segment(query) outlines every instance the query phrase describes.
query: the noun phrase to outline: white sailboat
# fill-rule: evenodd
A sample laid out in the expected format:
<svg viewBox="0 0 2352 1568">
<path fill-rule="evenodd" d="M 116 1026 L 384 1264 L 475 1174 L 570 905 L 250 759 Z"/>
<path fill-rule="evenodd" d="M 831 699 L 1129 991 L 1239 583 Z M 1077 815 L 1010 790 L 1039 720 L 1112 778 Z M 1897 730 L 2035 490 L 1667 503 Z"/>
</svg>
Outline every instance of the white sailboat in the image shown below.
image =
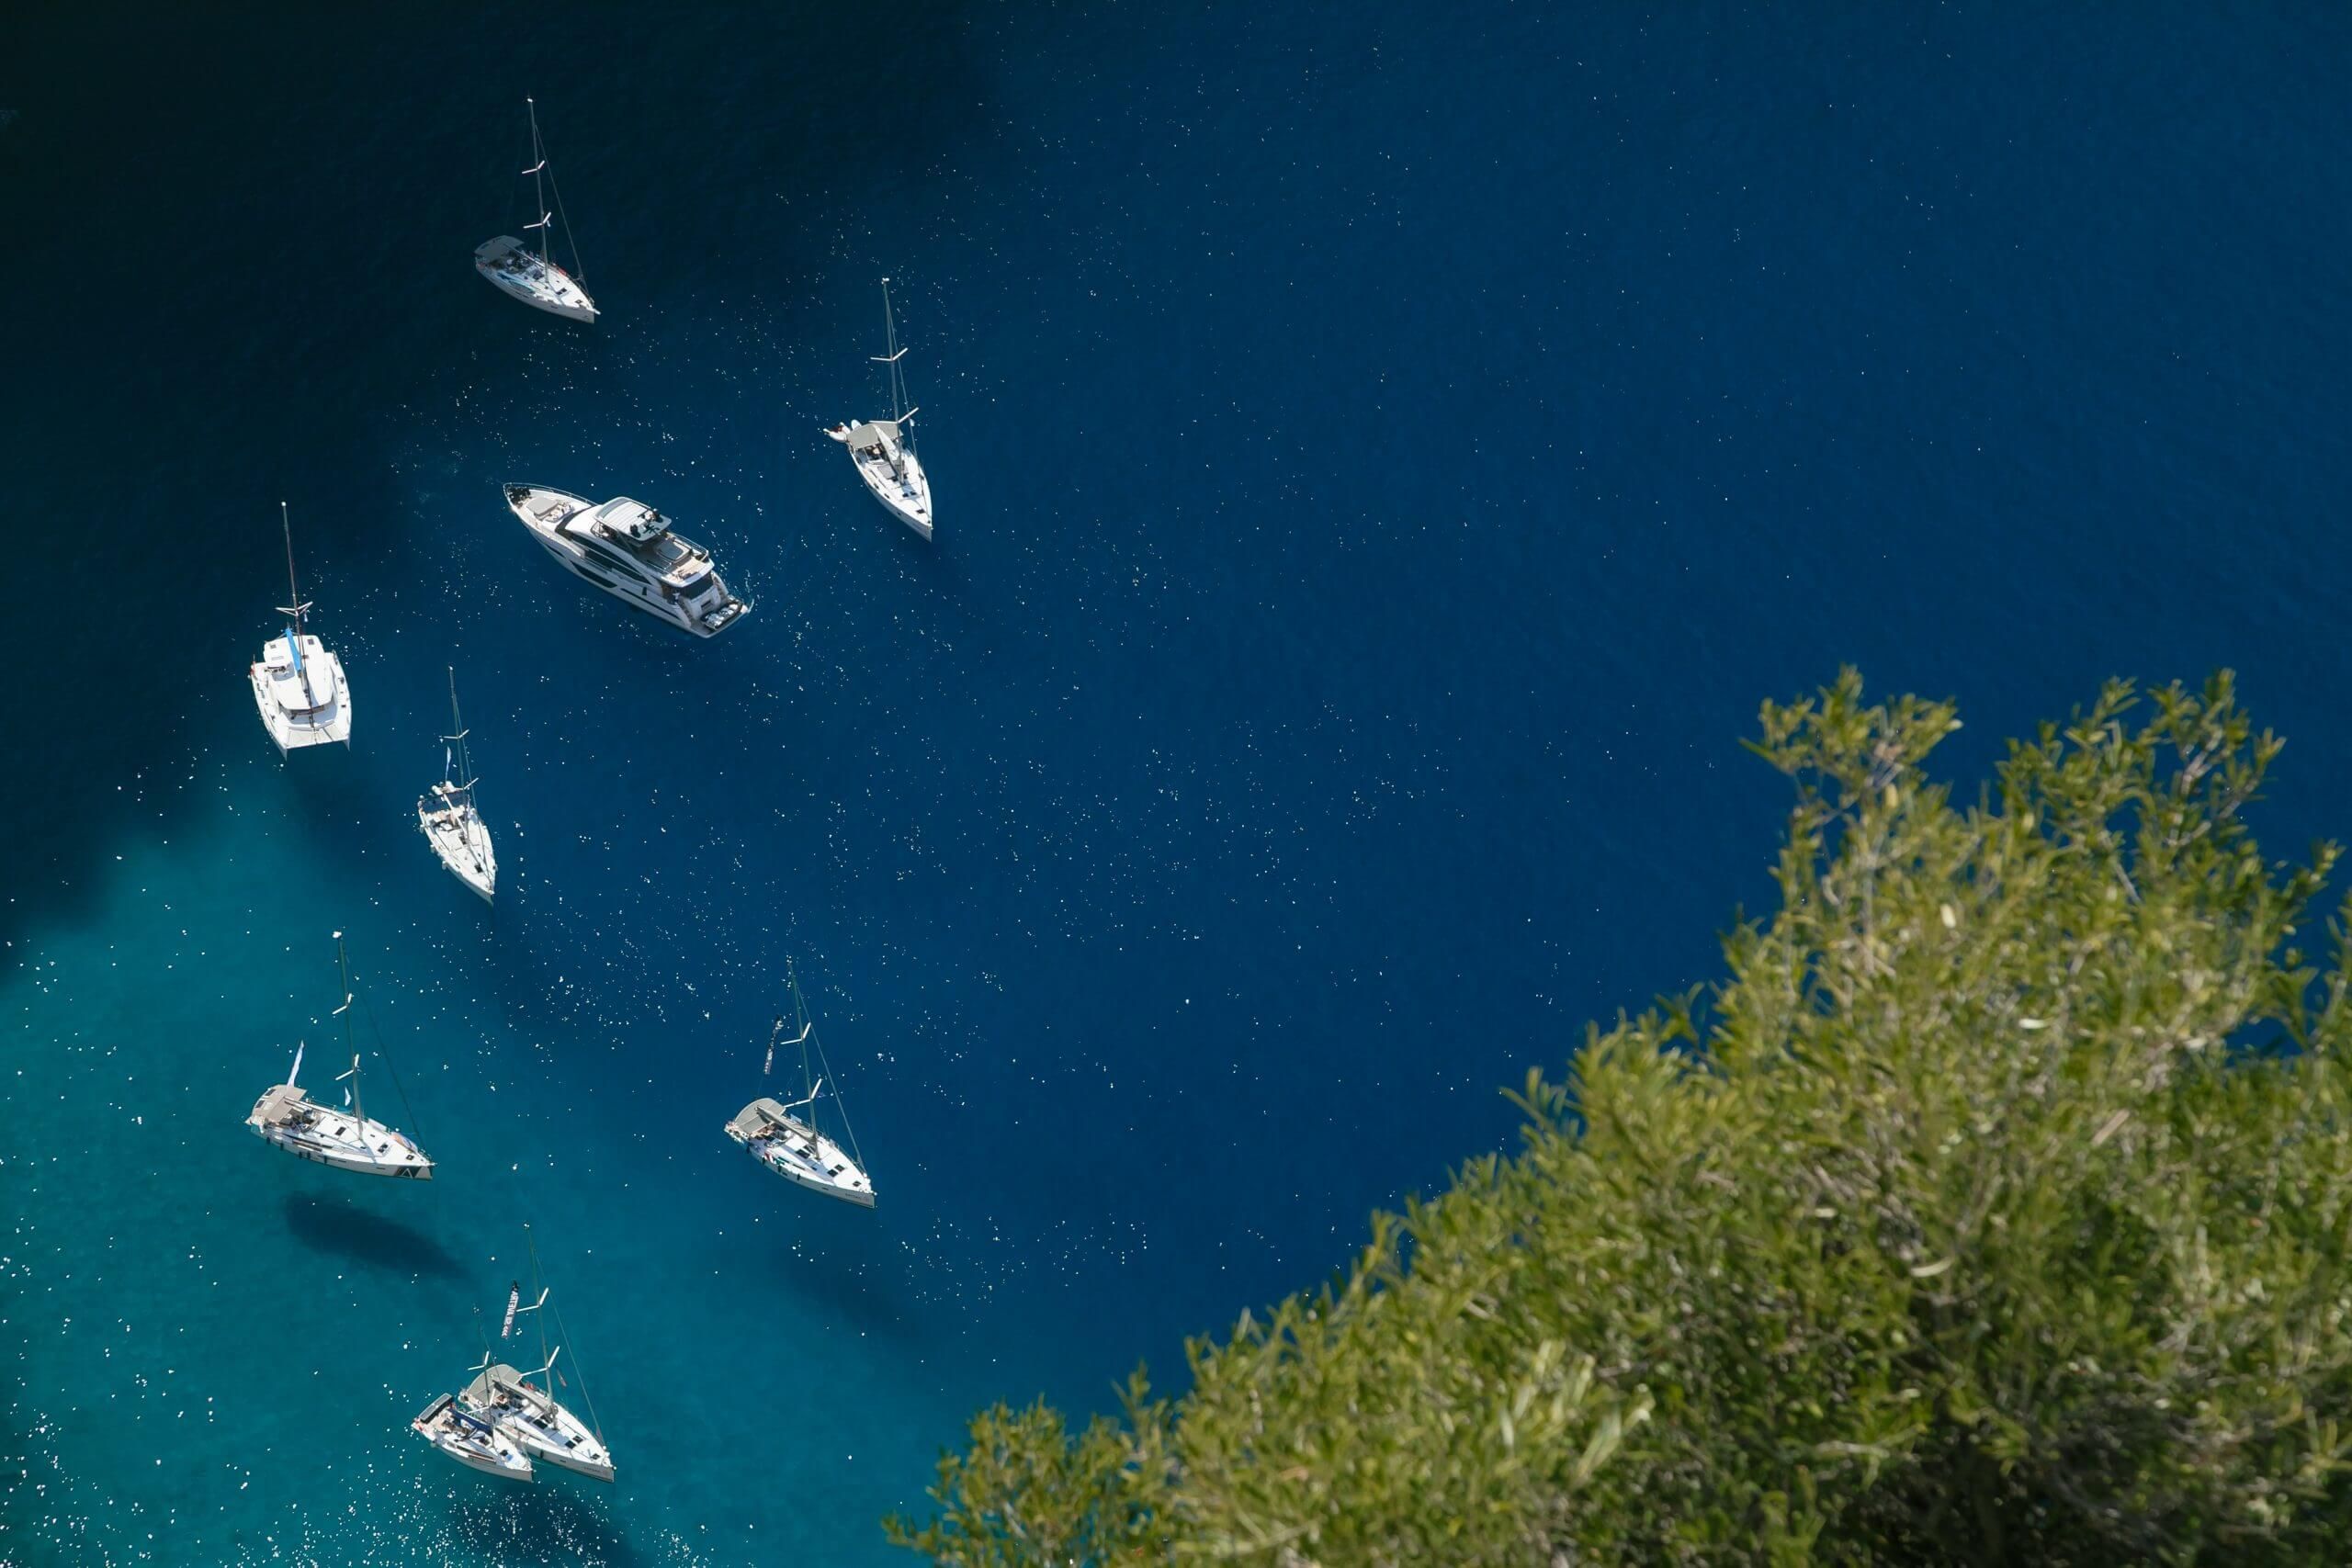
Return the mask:
<svg viewBox="0 0 2352 1568">
<path fill-rule="evenodd" d="M 449 674 L 454 733 L 445 736 L 445 780 L 418 800 L 419 826 L 443 865 L 487 903 L 495 896 L 496 863 L 490 833 L 479 812 L 475 794 L 476 783 L 465 742 L 468 733 L 459 716 L 452 667 Z"/>
<path fill-rule="evenodd" d="M 445 1455 L 471 1469 L 507 1479 L 529 1482 L 536 1479 L 533 1462 L 498 1425 L 462 1408 L 453 1394 L 439 1394 L 412 1423 L 412 1428 Z"/>
<path fill-rule="evenodd" d="M 535 100 L 526 98 L 530 122 L 533 166 L 520 173 L 534 179 L 536 221 L 525 225 L 526 231 L 538 230 L 539 248 L 535 253 L 525 240 L 503 234 L 484 243 L 475 252 L 476 269 L 496 288 L 535 308 L 571 319 L 594 322 L 599 312 L 581 280 L 577 247 L 562 209 L 559 187 L 555 192 L 555 208 L 551 212 L 546 205 L 547 189 L 553 182 L 537 120 Z M 551 259 L 548 231 L 560 218 L 574 258 L 574 272 L 568 272 Z"/>
<path fill-rule="evenodd" d="M 872 1209 L 876 1198 L 837 1090 L 828 1097 L 839 1114 L 847 1149 L 818 1127 L 815 1106 L 831 1074 L 796 980 L 787 971 L 799 1030 L 795 1039 L 785 1043 L 802 1048 L 804 1096 L 787 1104 L 764 1096 L 751 1102 L 726 1125 L 728 1135 L 747 1148 L 763 1165 L 794 1184 L 826 1196 Z M 762 1077 L 768 1076 L 786 1021 L 781 1016 L 774 1022 Z"/>
<path fill-rule="evenodd" d="M 354 1001 L 342 931 L 336 931 L 339 970 L 343 979 L 343 1003 L 334 1011 L 344 1018 L 352 1066 L 335 1080 L 348 1083 L 345 1110 L 318 1105 L 297 1085 L 304 1048 L 300 1043 L 286 1083 L 267 1089 L 248 1116 L 248 1126 L 266 1142 L 306 1160 L 359 1173 L 424 1180 L 432 1179 L 433 1163 L 409 1136 L 366 1116 L 360 1090 L 360 1055 L 353 1039 L 350 1013 Z"/>
<path fill-rule="evenodd" d="M 260 660 L 249 667 L 250 679 L 262 721 L 281 752 L 323 744 L 349 742 L 352 720 L 351 695 L 340 660 L 306 629 L 305 619 L 311 605 L 300 598 L 290 539 L 290 518 L 284 502 L 280 502 L 289 578 L 289 605 L 278 609 L 291 619 L 282 636 L 266 642 Z"/>
<path fill-rule="evenodd" d="M 886 356 L 873 356 L 888 367 L 893 417 L 831 426 L 825 434 L 847 446 L 862 480 L 888 511 L 927 541 L 933 535 L 933 502 L 928 479 L 916 454 L 910 426 L 917 410 L 906 407 L 901 361 L 906 351 L 897 344 L 887 276 L 882 281 L 886 310 Z"/>
<path fill-rule="evenodd" d="M 476 1375 L 459 1397 L 466 1410 L 492 1423 L 529 1458 L 610 1483 L 616 1475 L 612 1455 L 594 1420 L 593 1400 L 588 1401 L 592 1421 L 583 1422 L 554 1396 L 560 1376 L 555 1367 L 566 1346 L 560 1333 L 551 1346 L 545 1328 L 549 1290 L 540 1283 L 535 1242 L 531 1246 L 532 1269 L 538 1295 L 532 1304 L 522 1304 L 520 1281 L 512 1284 L 501 1332 L 502 1342 L 512 1337 L 517 1316 L 534 1314 L 540 1329 L 542 1365 L 526 1373 L 493 1358 L 485 1338 L 483 1360 L 472 1369 Z M 580 1392 L 587 1399 L 584 1382 Z"/>
</svg>

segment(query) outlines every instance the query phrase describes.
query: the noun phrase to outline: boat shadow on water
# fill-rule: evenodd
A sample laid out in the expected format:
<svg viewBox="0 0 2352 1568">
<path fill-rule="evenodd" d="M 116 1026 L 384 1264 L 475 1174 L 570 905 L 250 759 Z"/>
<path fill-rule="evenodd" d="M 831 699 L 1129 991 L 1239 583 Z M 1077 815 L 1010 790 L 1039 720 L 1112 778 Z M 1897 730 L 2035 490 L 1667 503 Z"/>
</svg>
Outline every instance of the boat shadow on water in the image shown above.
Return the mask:
<svg viewBox="0 0 2352 1568">
<path fill-rule="evenodd" d="M 453 1501 L 447 1522 L 447 1537 L 474 1559 L 486 1562 L 579 1564 L 585 1568 L 633 1568 L 649 1561 L 606 1515 L 605 1500 L 574 1493 L 560 1480 L 526 1488 L 510 1486 L 481 1477 L 460 1474 L 451 1483 Z"/>
<path fill-rule="evenodd" d="M 872 1224 L 872 1215 L 848 1213 L 836 1216 L 829 1213 L 817 1217 L 815 1239 L 797 1247 L 763 1247 L 754 1276 L 756 1282 L 798 1302 L 804 1308 L 873 1339 L 904 1348 L 919 1347 L 926 1337 L 914 1305 L 912 1283 L 899 1260 L 884 1255 L 863 1258 L 844 1257 L 828 1248 L 822 1221 L 837 1219 Z M 854 1252 L 869 1252 L 843 1234 L 833 1239 L 851 1243 Z"/>
<path fill-rule="evenodd" d="M 297 1193 L 286 1196 L 283 1213 L 289 1234 L 307 1247 L 371 1269 L 412 1278 L 462 1279 L 465 1273 L 457 1259 L 441 1243 L 422 1230 L 345 1201 Z"/>
</svg>

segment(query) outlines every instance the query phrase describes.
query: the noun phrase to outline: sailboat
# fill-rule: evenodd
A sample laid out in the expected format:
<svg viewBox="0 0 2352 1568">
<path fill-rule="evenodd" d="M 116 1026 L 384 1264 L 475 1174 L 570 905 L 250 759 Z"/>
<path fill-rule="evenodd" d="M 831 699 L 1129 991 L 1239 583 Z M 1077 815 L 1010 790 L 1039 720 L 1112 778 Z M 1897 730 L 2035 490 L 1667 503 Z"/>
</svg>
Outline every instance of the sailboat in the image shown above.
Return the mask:
<svg viewBox="0 0 2352 1568">
<path fill-rule="evenodd" d="M 524 240 L 503 234 L 484 243 L 475 252 L 476 269 L 494 286 L 532 307 L 571 319 L 594 322 L 599 312 L 579 277 L 552 261 L 548 231 L 560 217 L 573 254 L 575 271 L 580 270 L 577 248 L 562 209 L 559 187 L 552 212 L 546 205 L 547 191 L 553 183 L 536 117 L 535 100 L 526 97 L 530 121 L 533 166 L 520 173 L 534 179 L 536 220 L 525 225 L 526 231 L 538 230 L 539 247 L 535 253 Z"/>
<path fill-rule="evenodd" d="M 830 1099 L 839 1113 L 848 1150 L 818 1128 L 815 1106 L 831 1075 L 796 978 L 787 971 L 799 1033 L 785 1044 L 802 1048 L 804 1096 L 787 1104 L 764 1096 L 751 1102 L 727 1124 L 726 1133 L 769 1169 L 804 1189 L 867 1208 L 875 1206 L 875 1193 L 837 1090 Z M 775 1021 L 763 1069 L 763 1079 L 772 1071 L 776 1048 L 786 1024 L 781 1016 Z M 816 1052 L 813 1077 L 810 1051 Z"/>
<path fill-rule="evenodd" d="M 527 1457 L 608 1482 L 615 1478 L 614 1461 L 594 1423 L 593 1401 L 588 1402 L 592 1420 L 584 1423 L 556 1398 L 553 1392 L 560 1376 L 555 1368 L 565 1346 L 560 1336 L 551 1347 L 545 1328 L 549 1290 L 540 1283 L 535 1242 L 529 1247 L 537 1301 L 523 1305 L 520 1280 L 512 1283 L 501 1331 L 502 1342 L 513 1336 L 517 1316 L 534 1314 L 540 1330 L 542 1365 L 526 1373 L 493 1359 L 485 1336 L 483 1359 L 471 1370 L 477 1374 L 459 1397 L 464 1409 L 493 1424 Z"/>
<path fill-rule="evenodd" d="M 889 367 L 892 418 L 836 425 L 825 433 L 848 447 L 864 483 L 888 511 L 927 541 L 933 536 L 933 504 L 928 479 L 916 454 L 909 426 L 918 410 L 906 407 L 901 361 L 906 351 L 896 344 L 894 319 L 887 277 L 881 280 L 886 310 L 886 355 L 873 358 Z"/>
<path fill-rule="evenodd" d="M 445 737 L 445 780 L 418 800 L 419 826 L 444 866 L 487 903 L 494 899 L 496 864 L 490 832 L 480 816 L 475 796 L 476 783 L 465 742 L 468 733 L 459 716 L 453 667 L 450 671 L 453 733 Z"/>
<path fill-rule="evenodd" d="M 345 1111 L 317 1104 L 297 1085 L 304 1049 L 300 1043 L 286 1083 L 267 1089 L 248 1117 L 248 1124 L 261 1139 L 304 1159 L 355 1172 L 424 1180 L 432 1178 L 433 1163 L 409 1136 L 366 1116 L 360 1090 L 360 1055 L 353 1039 L 350 1013 L 354 1001 L 342 931 L 335 931 L 344 1001 L 334 1011 L 343 1018 L 352 1066 L 335 1079 L 348 1084 Z"/>
<path fill-rule="evenodd" d="M 305 628 L 310 605 L 300 598 L 290 539 L 290 516 L 284 502 L 280 503 L 289 579 L 289 605 L 277 608 L 291 619 L 282 636 L 266 641 L 260 660 L 250 666 L 250 678 L 262 721 L 281 751 L 330 743 L 349 744 L 352 722 L 351 695 L 340 660 Z"/>
<path fill-rule="evenodd" d="M 503 1478 L 529 1482 L 536 1479 L 533 1461 L 498 1425 L 461 1407 L 454 1395 L 444 1393 L 435 1398 L 412 1423 L 412 1428 L 441 1452 L 469 1468 Z"/>
</svg>

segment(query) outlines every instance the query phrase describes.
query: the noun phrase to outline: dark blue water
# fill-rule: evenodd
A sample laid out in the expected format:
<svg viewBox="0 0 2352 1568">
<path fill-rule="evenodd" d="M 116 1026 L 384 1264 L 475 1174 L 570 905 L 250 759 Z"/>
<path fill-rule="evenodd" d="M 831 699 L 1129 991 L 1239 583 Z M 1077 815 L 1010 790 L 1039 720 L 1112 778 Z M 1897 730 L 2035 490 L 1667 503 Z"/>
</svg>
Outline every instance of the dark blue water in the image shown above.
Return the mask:
<svg viewBox="0 0 2352 1568">
<path fill-rule="evenodd" d="M 703 8 L 673 16 L 497 6 L 262 24 L 158 6 L 0 17 L 0 397 L 14 594 L 0 625 L 16 764 L 0 782 L 6 1560 L 867 1561 L 970 1407 L 1001 1395 L 1098 1406 L 1127 1368 L 1344 1261 L 1365 1215 L 1510 1136 L 1498 1087 L 1566 1060 L 1585 1021 L 1706 976 L 1733 907 L 1763 902 L 1781 786 L 1736 748 L 1756 706 L 1860 662 L 1875 684 L 1958 696 L 1957 770 L 2121 671 L 2160 679 L 2234 664 L 2259 715 L 2293 737 L 2265 821 L 2280 847 L 2346 824 L 2352 397 L 2352 22 L 2341 9 L 1852 8 L 1789 16 L 1360 6 L 1166 15 L 1146 7 Z M 517 1262 L 532 1221 L 623 1479 L 505 1491 L 427 1452 L 405 1423 L 458 1379 Z M 240 1123 L 299 1038 L 332 1040 L 337 928 L 401 1085 L 439 1179 L 388 1191 L 272 1156 Z M 661 504 L 759 602 L 740 628 L 694 646 L 554 573 L 499 502 L 510 478 Z M 787 955 L 808 979 L 882 1198 L 870 1216 L 797 1199 L 719 1134 L 750 1095 Z M 242 674 L 277 622 L 279 498 L 358 699 L 350 754 L 275 757 Z M 602 323 L 587 331 L 523 310 L 472 276 L 471 247 L 517 222 L 523 94 L 537 94 Z M 877 409 L 878 276 L 893 276 L 941 524 L 926 547 L 874 507 L 819 425 Z M 492 915 L 437 870 L 412 828 L 457 665 L 505 878 Z"/>
</svg>

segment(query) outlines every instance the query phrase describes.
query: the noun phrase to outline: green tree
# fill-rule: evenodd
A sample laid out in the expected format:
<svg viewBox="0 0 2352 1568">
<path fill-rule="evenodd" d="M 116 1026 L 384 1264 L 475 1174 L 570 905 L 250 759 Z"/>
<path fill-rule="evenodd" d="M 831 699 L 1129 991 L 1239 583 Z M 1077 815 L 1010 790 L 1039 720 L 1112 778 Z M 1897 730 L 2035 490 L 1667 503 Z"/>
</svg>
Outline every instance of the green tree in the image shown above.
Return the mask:
<svg viewBox="0 0 2352 1568">
<path fill-rule="evenodd" d="M 1383 1216 L 1345 1281 L 1189 1345 L 1189 1393 L 1154 1403 L 1137 1374 L 1124 1410 L 1074 1438 L 1045 1406 L 980 1416 L 967 1450 L 943 1458 L 929 1522 L 888 1521 L 891 1539 L 947 1564 L 1125 1563 L 1218 1557 L 1288 1565 L 1683 1562 L 2352 1562 L 2351 1130 L 2345 1055 L 2352 1026 L 2341 921 L 2324 975 L 2294 943 L 2337 855 L 2324 844 L 2303 864 L 2266 863 L 2241 816 L 2282 744 L 2241 714 L 2229 677 L 2143 698 L 2119 682 L 2070 721 L 2011 746 L 1994 784 L 1963 807 L 1922 765 L 1958 722 L 1951 705 L 1909 698 L 1871 706 L 1852 671 L 1810 701 L 1764 706 L 1756 752 L 1796 784 L 1772 918 L 1731 931 L 1722 982 L 1589 1033 L 1564 1081 L 1530 1073 L 1520 1151 L 1468 1163 L 1442 1197 Z"/>
</svg>

